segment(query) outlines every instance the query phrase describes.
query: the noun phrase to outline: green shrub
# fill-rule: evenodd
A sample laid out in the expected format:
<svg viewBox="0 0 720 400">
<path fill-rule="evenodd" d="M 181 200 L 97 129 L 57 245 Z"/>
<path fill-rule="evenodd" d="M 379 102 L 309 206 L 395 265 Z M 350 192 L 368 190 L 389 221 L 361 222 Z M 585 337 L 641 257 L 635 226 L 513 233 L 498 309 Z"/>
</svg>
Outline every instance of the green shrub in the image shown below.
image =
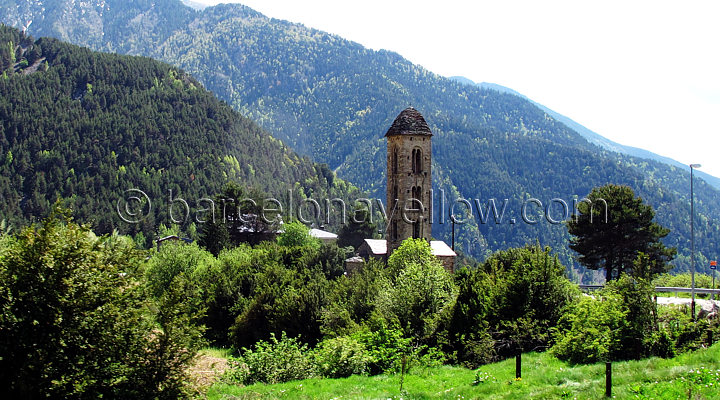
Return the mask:
<svg viewBox="0 0 720 400">
<path fill-rule="evenodd" d="M 444 315 L 448 315 L 454 304 L 457 296 L 457 289 L 450 273 L 446 271 L 436 257 L 432 256 L 428 242 L 421 239 L 406 239 L 401 245 L 391 256 L 388 262 L 390 271 L 397 271 L 394 284 L 381 293 L 379 299 L 381 310 L 385 316 L 393 315 L 397 318 L 406 336 L 421 340 L 426 339 L 435 333 Z"/>
<path fill-rule="evenodd" d="M 367 374 L 369 370 L 369 366 L 373 360 L 364 345 L 356 339 L 352 337 L 343 336 L 324 340 L 318 344 L 314 351 L 314 361 L 320 374 L 325 377 L 332 378 L 336 378 L 347 377 L 351 375 L 362 375 Z"/>
<path fill-rule="evenodd" d="M 250 384 L 261 382 L 271 384 L 279 383 L 308 378 L 317 374 L 312 358 L 311 353 L 306 345 L 301 343 L 295 338 L 288 338 L 283 331 L 280 341 L 272 333 L 269 341 L 260 341 L 255 344 L 254 349 L 243 348 L 239 357 L 229 359 L 230 368 L 224 377 L 232 383 Z"/>
<path fill-rule="evenodd" d="M 454 357 L 454 361 L 471 368 L 502 358 L 513 356 L 519 351 L 534 351 L 547 349 L 551 342 L 550 330 L 557 324 L 567 305 L 579 296 L 579 290 L 565 276 L 565 269 L 548 249 L 536 245 L 496 252 L 476 269 L 462 269 L 453 276 L 458 287 L 458 296 L 447 328 L 448 344 L 446 352 Z"/>
<path fill-rule="evenodd" d="M 56 212 L 41 225 L 27 228 L 12 238 L 0 239 L 0 382 L 1 392 L 8 398 L 178 398 L 184 395 L 184 370 L 200 345 L 200 331 L 194 318 L 188 315 L 188 293 L 183 282 L 175 281 L 168 284 L 169 290 L 157 301 L 148 297 L 138 274 L 145 255 L 135 250 L 133 242 L 110 237 L 98 238 L 86 227 L 72 223 L 69 216 Z"/>
<path fill-rule="evenodd" d="M 321 241 L 309 235 L 310 228 L 296 220 L 282 225 L 283 233 L 279 235 L 277 240 L 279 245 L 286 247 L 306 247 L 319 248 L 321 244 Z"/>
<path fill-rule="evenodd" d="M 328 282 L 324 275 L 318 270 L 301 268 L 293 270 L 274 261 L 262 265 L 265 269 L 254 277 L 254 286 L 247 304 L 230 327 L 230 339 L 236 348 L 250 347 L 259 340 L 269 340 L 271 333 L 286 332 L 289 337 L 299 337 L 312 346 L 322 339 L 320 327 L 322 309 L 327 305 L 326 297 Z"/>
<path fill-rule="evenodd" d="M 379 261 L 370 259 L 363 268 L 349 276 L 333 281 L 328 300 L 328 306 L 323 309 L 321 318 L 323 334 L 331 337 L 350 334 L 358 329 L 358 326 L 366 322 L 377 308 L 378 299 L 382 293 L 388 290 L 390 283 L 385 265 Z"/>
<path fill-rule="evenodd" d="M 369 373 L 373 375 L 388 372 L 396 372 L 400 370 L 400 365 L 403 355 L 408 355 L 412 353 L 411 339 L 403 337 L 403 331 L 396 326 L 388 326 L 388 324 L 383 318 L 372 318 L 370 324 L 351 336 L 365 347 L 371 359 L 369 366 Z"/>
<path fill-rule="evenodd" d="M 551 349 L 552 354 L 560 359 L 575 363 L 592 363 L 609 360 L 612 351 L 619 347 L 621 339 L 619 333 L 624 324 L 627 313 L 621 297 L 613 292 L 597 293 L 596 298 L 588 297 L 583 297 L 571 306 L 567 312 L 559 319 L 557 327 L 553 329 L 555 344 Z"/>
<path fill-rule="evenodd" d="M 652 350 L 655 344 L 653 341 L 658 331 L 657 314 L 657 307 L 653 299 L 655 292 L 649 280 L 637 277 L 633 278 L 626 274 L 622 274 L 618 279 L 606 284 L 606 290 L 615 292 L 622 298 L 624 307 L 627 311 L 624 323 L 619 334 L 621 338 L 621 346 L 613 349 L 613 360 L 639 359 L 653 355 Z M 647 262 L 646 257 L 641 254 L 635 264 L 635 275 L 643 268 L 638 267 Z"/>
<path fill-rule="evenodd" d="M 250 301 L 249 297 L 255 289 L 255 281 L 261 267 L 258 260 L 262 258 L 263 251 L 253 249 L 246 245 L 242 245 L 233 249 L 222 251 L 217 258 L 217 262 L 212 263 L 208 268 L 200 271 L 197 275 L 197 284 L 201 291 L 207 312 L 206 316 L 203 321 L 207 328 L 206 336 L 215 346 L 230 346 L 229 330 L 239 314 L 243 312 Z"/>
<path fill-rule="evenodd" d="M 554 335 L 557 342 L 551 351 L 559 358 L 575 363 L 590 363 L 602 361 L 637 359 L 653 355 L 668 356 L 674 354 L 674 346 L 669 335 L 660 331 L 657 318 L 658 313 L 652 297 L 654 293 L 653 288 L 647 280 L 622 274 L 618 279 L 607 284 L 605 289 L 594 294 L 595 298 L 585 297 L 571 307 L 566 314 L 561 317 Z"/>
<path fill-rule="evenodd" d="M 207 251 L 201 248 L 196 243 L 188 244 L 181 242 L 166 242 L 161 245 L 160 250 L 150 258 L 147 265 L 146 274 L 148 285 L 153 296 L 160 297 L 169 286 L 175 277 L 180 274 L 186 274 L 189 280 L 193 280 L 196 275 L 200 274 L 212 265 L 215 261 L 215 257 Z"/>
</svg>

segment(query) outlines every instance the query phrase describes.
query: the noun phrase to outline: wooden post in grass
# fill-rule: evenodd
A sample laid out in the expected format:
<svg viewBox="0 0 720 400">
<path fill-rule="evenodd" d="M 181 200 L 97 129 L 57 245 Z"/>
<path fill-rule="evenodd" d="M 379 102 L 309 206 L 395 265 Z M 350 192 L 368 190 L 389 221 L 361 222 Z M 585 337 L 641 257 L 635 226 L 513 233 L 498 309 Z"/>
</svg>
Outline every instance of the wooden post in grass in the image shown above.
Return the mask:
<svg viewBox="0 0 720 400">
<path fill-rule="evenodd" d="M 518 353 L 515 360 L 516 362 L 516 379 L 520 379 L 521 378 L 522 360 L 522 353 Z"/>
<path fill-rule="evenodd" d="M 709 346 L 710 348 L 713 344 L 713 332 L 709 327 L 708 332 L 708 338 Z"/>
<path fill-rule="evenodd" d="M 403 354 L 401 361 L 401 368 L 400 389 L 401 394 L 403 390 L 404 379 L 407 368 L 407 355 Z"/>
<path fill-rule="evenodd" d="M 612 366 L 611 362 L 606 362 L 605 365 L 606 365 L 605 372 L 605 396 L 608 397 L 612 397 Z"/>
</svg>

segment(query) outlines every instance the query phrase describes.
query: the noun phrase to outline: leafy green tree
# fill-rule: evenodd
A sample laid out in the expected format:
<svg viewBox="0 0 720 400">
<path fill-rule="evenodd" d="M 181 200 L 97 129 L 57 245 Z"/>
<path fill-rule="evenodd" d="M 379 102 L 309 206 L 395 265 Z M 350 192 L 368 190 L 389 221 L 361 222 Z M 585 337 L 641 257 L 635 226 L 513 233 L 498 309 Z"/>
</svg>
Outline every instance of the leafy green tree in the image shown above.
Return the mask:
<svg viewBox="0 0 720 400">
<path fill-rule="evenodd" d="M 413 264 L 417 264 L 426 265 L 435 263 L 439 260 L 432 255 L 432 251 L 426 240 L 409 238 L 404 241 L 389 257 L 387 263 L 388 269 L 391 277 L 396 278 L 402 270 Z"/>
<path fill-rule="evenodd" d="M 376 310 L 382 293 L 386 292 L 391 286 L 385 264 L 377 260 L 370 259 L 363 268 L 351 275 L 331 282 L 332 288 L 329 294 L 328 305 L 322 312 L 322 329 L 324 334 L 328 336 L 335 336 L 350 333 L 358 328 L 358 326 L 368 321 Z"/>
<path fill-rule="evenodd" d="M 313 248 L 318 248 L 321 244 L 319 240 L 310 236 L 310 229 L 305 225 L 298 221 L 293 221 L 283 225 L 283 232 L 279 235 L 277 240 L 279 245 L 286 247 L 303 247 L 307 246 Z"/>
<path fill-rule="evenodd" d="M 230 237 L 228 229 L 225 223 L 221 221 L 214 221 L 210 220 L 203 223 L 200 237 L 198 243 L 204 248 L 216 256 L 223 250 L 231 247 Z"/>
<path fill-rule="evenodd" d="M 594 188 L 588 196 L 591 203 L 583 202 L 578 203 L 578 211 L 567 223 L 568 231 L 572 235 L 570 248 L 579 254 L 578 261 L 588 268 L 593 270 L 604 269 L 608 283 L 613 277 L 619 277 L 622 272 L 632 272 L 633 262 L 641 252 L 647 255 L 652 263 L 652 274 L 665 272 L 671 268 L 668 263 L 676 255 L 676 249 L 667 247 L 661 241 L 670 231 L 653 221 L 655 213 L 651 205 L 645 204 L 641 198 L 636 197 L 631 187 L 609 184 L 601 187 Z"/>
<path fill-rule="evenodd" d="M 624 273 L 618 279 L 608 283 L 604 289 L 591 297 L 585 296 L 570 306 L 567 312 L 561 317 L 557 327 L 553 330 L 556 343 L 551 350 L 558 358 L 575 363 L 592 363 L 602 361 L 637 359 L 653 355 L 662 355 L 667 353 L 667 347 L 672 348 L 672 344 L 662 343 L 664 336 L 658 334 L 657 308 L 653 300 L 654 289 L 650 282 L 641 278 L 634 278 Z M 640 257 L 638 263 L 645 262 Z"/>
<path fill-rule="evenodd" d="M 581 297 L 578 302 L 572 304 L 565 315 L 560 319 L 557 329 L 553 331 L 556 342 L 551 350 L 554 355 L 562 360 L 566 360 L 572 363 L 592 363 L 612 360 L 611 351 L 619 347 L 621 340 L 619 333 L 623 326 L 627 312 L 623 305 L 623 299 L 616 293 L 612 292 L 596 293 L 593 297 Z"/>
<path fill-rule="evenodd" d="M 475 269 L 462 269 L 456 273 L 455 279 L 459 289 L 459 295 L 447 330 L 450 342 L 450 352 L 457 352 L 457 361 L 472 367 L 497 359 L 515 355 L 518 351 L 543 350 L 551 343 L 550 332 L 564 312 L 565 307 L 579 295 L 577 288 L 565 276 L 565 269 L 556 257 L 550 253 L 550 249 L 534 245 L 497 252 Z"/>
<path fill-rule="evenodd" d="M 316 344 L 322 337 L 320 327 L 322 310 L 327 304 L 328 280 L 319 268 L 309 268 L 300 262 L 303 257 L 304 248 L 298 247 L 285 248 L 274 243 L 266 242 L 255 249 L 257 258 L 251 262 L 258 263 L 261 270 L 253 279 L 253 286 L 229 331 L 231 340 L 236 348 L 248 347 L 259 340 L 268 340 L 271 333 L 278 335 L 284 331 L 291 337 L 300 337 L 309 344 Z"/>
<path fill-rule="evenodd" d="M 40 225 L 34 225 L 11 237 L 3 237 L 0 243 L 0 379 L 0 392 L 7 398 L 175 398 L 183 396 L 184 370 L 200 344 L 198 328 L 194 325 L 195 319 L 179 311 L 186 307 L 187 295 L 173 292 L 172 296 L 156 302 L 148 297 L 141 279 L 144 254 L 136 250 L 132 240 L 115 237 L 97 237 L 86 227 L 73 223 L 68 213 L 57 211 Z"/>
<path fill-rule="evenodd" d="M 382 294 L 385 314 L 391 313 L 396 316 L 407 336 L 419 339 L 425 339 L 435 332 L 443 316 L 451 310 L 457 295 L 457 291 L 451 275 L 442 265 L 438 259 L 431 254 L 429 243 L 423 239 L 408 238 L 401 245 L 390 257 L 388 263 L 391 268 L 397 270 L 398 274 L 392 287 Z"/>
<path fill-rule="evenodd" d="M 356 251 L 365 239 L 372 239 L 377 231 L 377 225 L 370 222 L 370 214 L 367 209 L 363 208 L 358 209 L 354 210 L 354 216 L 345 224 L 339 229 L 337 244 L 340 247 L 352 246 Z"/>
<path fill-rule="evenodd" d="M 203 297 L 207 311 L 203 323 L 207 327 L 206 336 L 214 345 L 229 346 L 230 342 L 228 336 L 230 328 L 239 314 L 245 309 L 256 288 L 256 281 L 265 267 L 261 250 L 255 250 L 246 245 L 243 245 L 221 252 L 216 262 L 212 263 L 208 268 L 200 271 L 197 278 L 198 286 L 202 289 Z"/>
<path fill-rule="evenodd" d="M 176 276 L 183 274 L 191 281 L 199 274 L 215 262 L 215 258 L 211 254 L 194 243 L 189 244 L 179 241 L 177 242 L 167 241 L 161 245 L 160 249 L 148 262 L 146 269 L 147 284 L 152 295 L 158 298 L 162 296 L 164 292 L 168 290 Z"/>
</svg>

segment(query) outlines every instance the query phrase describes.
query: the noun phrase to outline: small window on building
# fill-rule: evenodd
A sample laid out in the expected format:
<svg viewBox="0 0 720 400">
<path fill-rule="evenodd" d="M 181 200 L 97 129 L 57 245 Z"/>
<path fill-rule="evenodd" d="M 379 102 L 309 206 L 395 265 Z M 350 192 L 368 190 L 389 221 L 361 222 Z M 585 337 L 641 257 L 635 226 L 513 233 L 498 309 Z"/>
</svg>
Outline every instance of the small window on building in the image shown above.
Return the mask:
<svg viewBox="0 0 720 400">
<path fill-rule="evenodd" d="M 393 149 L 392 160 L 392 172 L 396 174 L 398 171 L 398 152 L 397 148 L 395 148 Z"/>
<path fill-rule="evenodd" d="M 412 154 L 412 169 L 413 173 L 421 173 L 423 168 L 422 167 L 422 151 L 419 149 L 413 149 Z"/>
</svg>

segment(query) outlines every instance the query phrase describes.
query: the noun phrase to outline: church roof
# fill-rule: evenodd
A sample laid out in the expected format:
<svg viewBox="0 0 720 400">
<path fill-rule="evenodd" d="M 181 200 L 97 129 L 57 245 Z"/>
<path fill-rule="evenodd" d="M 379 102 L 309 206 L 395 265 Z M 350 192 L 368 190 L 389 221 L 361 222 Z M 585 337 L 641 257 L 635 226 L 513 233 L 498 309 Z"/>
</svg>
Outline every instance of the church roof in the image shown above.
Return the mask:
<svg viewBox="0 0 720 400">
<path fill-rule="evenodd" d="M 430 245 L 432 254 L 437 257 L 453 257 L 457 255 L 445 242 L 441 241 L 430 241 Z M 364 239 L 364 242 L 368 247 L 371 253 L 376 256 L 381 255 L 387 255 L 387 244 L 386 240 L 382 239 Z"/>
<path fill-rule="evenodd" d="M 442 241 L 432 241 L 430 242 L 432 254 L 438 257 L 447 257 L 451 256 L 453 257 L 457 256 L 456 252 L 452 250 L 452 248 Z"/>
<path fill-rule="evenodd" d="M 383 255 L 387 254 L 387 244 L 386 240 L 382 239 L 364 239 L 364 241 L 368 246 L 373 255 Z"/>
<path fill-rule="evenodd" d="M 318 238 L 322 240 L 336 240 L 338 237 L 338 235 L 331 232 L 326 231 L 314 228 L 312 228 L 309 233 L 311 237 Z"/>
<path fill-rule="evenodd" d="M 399 135 L 423 135 L 432 136 L 432 133 L 424 118 L 417 110 L 412 107 L 409 107 L 402 111 L 395 119 L 392 125 L 386 133 L 385 137 Z"/>
</svg>

